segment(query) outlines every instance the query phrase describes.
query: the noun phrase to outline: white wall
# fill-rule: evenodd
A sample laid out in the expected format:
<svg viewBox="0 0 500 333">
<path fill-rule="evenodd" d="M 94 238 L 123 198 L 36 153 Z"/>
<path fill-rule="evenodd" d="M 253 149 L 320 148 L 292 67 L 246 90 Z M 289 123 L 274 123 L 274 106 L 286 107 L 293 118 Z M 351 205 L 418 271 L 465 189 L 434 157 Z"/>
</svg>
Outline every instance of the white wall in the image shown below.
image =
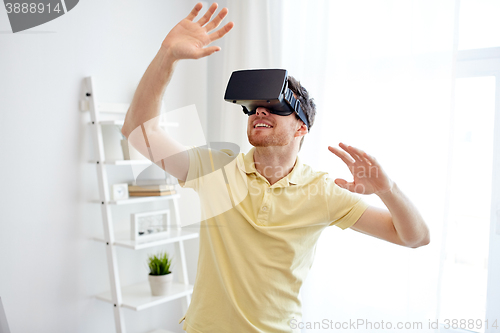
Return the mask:
<svg viewBox="0 0 500 333">
<path fill-rule="evenodd" d="M 102 235 L 100 207 L 88 202 L 98 197 L 95 165 L 86 163 L 93 158 L 92 139 L 88 121 L 89 115 L 78 110 L 78 101 L 83 94 L 82 81 L 85 76 L 95 76 L 99 99 L 108 102 L 130 102 L 139 81 L 169 30 L 189 12 L 197 1 L 150 0 L 146 2 L 126 0 L 84 0 L 64 16 L 24 32 L 12 34 L 4 6 L 0 6 L 0 169 L 2 177 L 0 199 L 0 292 L 12 332 L 114 332 L 112 305 L 97 300 L 92 296 L 110 288 L 104 244 L 91 240 L 92 236 Z M 167 111 L 195 103 L 206 130 L 207 73 L 205 60 L 180 62 L 165 98 Z M 140 312 L 124 310 L 127 332 L 146 332 L 160 326 L 182 333 L 177 321 L 183 314 L 180 300 Z M 117 252 L 122 286 L 146 280 L 146 254 L 157 249 L 138 251 L 118 248 Z M 190 282 L 194 283 L 199 240 L 186 241 L 189 266 Z M 115 216 L 125 219 L 116 225 L 117 229 L 127 227 L 129 212 L 158 207 L 145 205 L 141 207 L 114 208 Z M 109 165 L 110 182 L 128 181 L 132 175 L 129 169 Z M 182 203 L 184 216 L 196 219 L 198 212 L 185 216 L 192 203 L 193 193 L 187 193 Z M 108 136 L 119 138 L 119 131 L 112 129 Z M 174 251 L 173 246 L 164 248 Z"/>
</svg>

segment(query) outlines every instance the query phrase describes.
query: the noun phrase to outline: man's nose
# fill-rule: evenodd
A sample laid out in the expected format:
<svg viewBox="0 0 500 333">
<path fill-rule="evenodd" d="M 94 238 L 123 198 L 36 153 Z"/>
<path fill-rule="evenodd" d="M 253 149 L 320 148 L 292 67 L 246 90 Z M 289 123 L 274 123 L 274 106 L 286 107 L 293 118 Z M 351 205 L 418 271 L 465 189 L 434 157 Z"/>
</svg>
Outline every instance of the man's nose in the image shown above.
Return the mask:
<svg viewBox="0 0 500 333">
<path fill-rule="evenodd" d="M 270 114 L 269 110 L 263 107 L 258 107 L 256 110 L 256 115 L 258 116 L 262 115 L 264 116 L 268 116 Z"/>
</svg>

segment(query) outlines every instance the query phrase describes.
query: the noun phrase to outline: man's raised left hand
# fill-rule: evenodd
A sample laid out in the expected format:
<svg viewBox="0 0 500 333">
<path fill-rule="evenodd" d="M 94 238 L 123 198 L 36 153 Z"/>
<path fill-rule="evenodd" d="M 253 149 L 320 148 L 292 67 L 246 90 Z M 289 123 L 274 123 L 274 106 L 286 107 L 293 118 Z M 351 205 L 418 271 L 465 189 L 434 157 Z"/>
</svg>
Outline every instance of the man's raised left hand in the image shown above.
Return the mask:
<svg viewBox="0 0 500 333">
<path fill-rule="evenodd" d="M 330 146 L 327 148 L 345 162 L 354 178 L 353 182 L 347 182 L 346 180 L 338 178 L 334 182 L 339 186 L 352 192 L 366 195 L 376 193 L 374 194 L 380 195 L 392 190 L 394 183 L 387 175 L 374 157 L 357 148 L 340 143 L 339 145 L 343 150 Z"/>
</svg>

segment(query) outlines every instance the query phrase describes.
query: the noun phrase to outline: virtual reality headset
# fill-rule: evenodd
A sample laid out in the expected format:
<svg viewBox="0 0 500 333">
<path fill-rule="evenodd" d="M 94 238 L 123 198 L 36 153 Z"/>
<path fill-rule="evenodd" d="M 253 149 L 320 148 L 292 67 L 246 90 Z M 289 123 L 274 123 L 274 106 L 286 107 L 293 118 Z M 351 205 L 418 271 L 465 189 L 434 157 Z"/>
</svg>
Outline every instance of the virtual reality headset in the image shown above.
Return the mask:
<svg viewBox="0 0 500 333">
<path fill-rule="evenodd" d="M 303 121 L 309 130 L 309 125 L 306 116 L 301 107 L 300 101 L 295 98 L 292 91 L 288 86 L 288 74 L 287 70 L 281 69 L 256 69 L 254 70 L 246 70 L 234 71 L 229 79 L 224 98 L 228 102 L 242 105 L 243 112 L 249 116 L 255 114 L 257 107 L 263 107 L 268 109 L 271 113 L 283 116 L 287 116 L 294 113 Z"/>
</svg>

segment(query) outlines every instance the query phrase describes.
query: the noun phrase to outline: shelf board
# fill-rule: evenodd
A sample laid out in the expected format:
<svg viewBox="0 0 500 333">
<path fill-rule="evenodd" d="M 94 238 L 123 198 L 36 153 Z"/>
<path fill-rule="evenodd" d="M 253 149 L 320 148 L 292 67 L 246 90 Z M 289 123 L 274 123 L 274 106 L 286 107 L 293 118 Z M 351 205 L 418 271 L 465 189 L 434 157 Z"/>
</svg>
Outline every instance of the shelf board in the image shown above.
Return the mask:
<svg viewBox="0 0 500 333">
<path fill-rule="evenodd" d="M 124 122 L 124 120 L 107 120 L 103 121 L 100 121 L 99 124 L 104 125 L 113 125 L 122 126 Z M 175 122 L 161 122 L 158 124 L 162 127 L 179 127 L 179 123 Z M 92 122 L 89 122 L 89 124 L 92 124 Z"/>
<path fill-rule="evenodd" d="M 131 309 L 136 311 L 140 311 L 148 308 L 168 302 L 182 297 L 191 294 L 193 290 L 193 285 L 187 285 L 174 282 L 168 295 L 164 296 L 152 296 L 149 284 L 149 282 L 145 282 L 141 283 L 123 287 L 121 288 L 122 294 L 122 307 Z M 97 299 L 111 303 L 113 303 L 110 291 L 100 294 L 95 296 Z"/>
<path fill-rule="evenodd" d="M 114 245 L 132 249 L 137 250 L 143 249 L 166 244 L 172 243 L 183 240 L 193 239 L 199 237 L 199 233 L 196 231 L 189 231 L 181 229 L 173 229 L 166 235 L 155 238 L 143 240 L 135 241 L 130 239 L 130 232 L 117 232 L 115 238 Z M 93 238 L 96 240 L 101 242 L 105 242 L 104 238 Z"/>
<path fill-rule="evenodd" d="M 142 160 L 113 160 L 105 161 L 101 162 L 104 164 L 111 165 L 149 165 L 153 163 L 148 159 L 144 159 Z M 94 160 L 92 160 L 88 162 L 92 164 L 96 164 L 98 162 Z"/>
<path fill-rule="evenodd" d="M 144 159 L 140 160 L 121 160 L 107 161 L 103 162 L 106 164 L 119 165 L 147 165 L 152 164 L 151 160 L 147 159 Z"/>
<path fill-rule="evenodd" d="M 128 199 L 119 200 L 113 201 L 115 200 L 108 201 L 108 204 L 113 205 L 121 205 L 132 204 L 148 202 L 152 202 L 168 200 L 169 200 L 181 197 L 180 196 L 177 192 L 177 194 L 162 196 L 158 196 L 136 197 L 131 197 Z M 100 203 L 103 201 L 99 200 L 94 200 L 92 202 L 96 203 Z"/>
</svg>

